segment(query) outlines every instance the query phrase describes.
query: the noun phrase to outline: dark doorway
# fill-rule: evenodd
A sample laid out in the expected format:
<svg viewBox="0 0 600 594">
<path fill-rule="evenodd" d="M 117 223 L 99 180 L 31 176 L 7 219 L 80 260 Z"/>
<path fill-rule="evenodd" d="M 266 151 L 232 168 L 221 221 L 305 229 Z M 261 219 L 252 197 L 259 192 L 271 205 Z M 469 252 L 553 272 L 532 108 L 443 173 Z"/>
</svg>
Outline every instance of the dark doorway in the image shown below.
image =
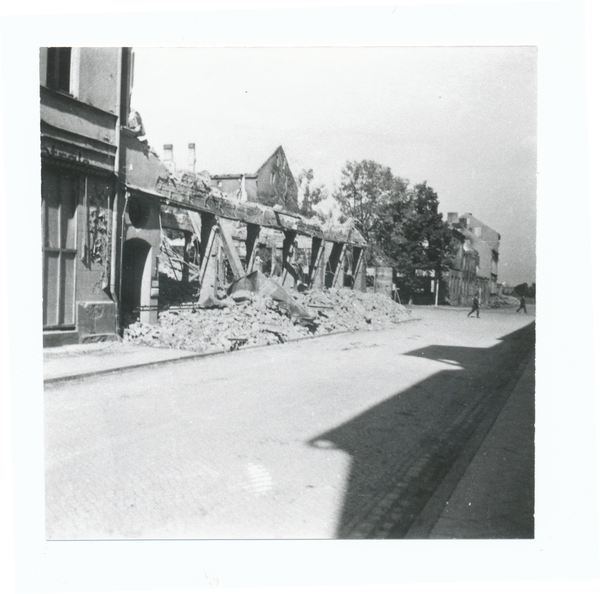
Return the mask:
<svg viewBox="0 0 600 594">
<path fill-rule="evenodd" d="M 126 241 L 123 249 L 121 286 L 122 320 L 123 326 L 127 326 L 135 321 L 139 318 L 140 306 L 142 305 L 144 290 L 148 284 L 147 291 L 149 292 L 150 279 L 149 260 L 149 255 L 151 248 L 150 244 L 143 240 L 137 238 Z"/>
</svg>

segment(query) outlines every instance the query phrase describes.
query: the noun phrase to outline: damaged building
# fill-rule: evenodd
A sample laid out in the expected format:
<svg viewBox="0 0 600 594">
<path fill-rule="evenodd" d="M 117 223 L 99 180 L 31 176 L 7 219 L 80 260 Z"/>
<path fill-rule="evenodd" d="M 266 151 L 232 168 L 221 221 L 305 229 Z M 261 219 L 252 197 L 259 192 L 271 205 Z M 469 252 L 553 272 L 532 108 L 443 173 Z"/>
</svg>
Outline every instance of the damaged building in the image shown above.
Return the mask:
<svg viewBox="0 0 600 594">
<path fill-rule="evenodd" d="M 206 172 L 197 173 L 190 169 L 179 171 L 172 166 L 168 176 L 157 181 L 157 189 L 165 198 L 162 220 L 163 228 L 179 233 L 182 244 L 179 261 L 182 266 L 193 269 L 193 276 L 200 281 L 200 300 L 213 296 L 226 285 L 256 271 L 276 279 L 285 288 L 324 288 L 347 286 L 359 289 L 364 285 L 364 264 L 362 253 L 365 243 L 361 235 L 352 227 L 325 228 L 319 221 L 298 215 L 298 191 L 282 147 L 278 147 L 271 157 L 260 167 L 257 174 L 226 174 L 212 176 Z M 187 255 L 193 235 L 195 239 L 196 266 L 192 266 Z M 166 145 L 166 152 L 173 145 Z"/>
<path fill-rule="evenodd" d="M 453 241 L 455 248 L 455 255 L 449 268 L 445 275 L 445 280 L 447 284 L 447 298 L 451 305 L 469 305 L 474 296 L 478 297 L 481 303 L 485 305 L 492 305 L 498 295 L 498 273 L 500 234 L 476 218 L 470 213 L 466 213 L 459 217 L 458 213 L 448 213 L 447 221 L 453 232 Z"/>
<path fill-rule="evenodd" d="M 194 281 L 198 286 L 197 301 L 217 296 L 219 290 L 259 269 L 285 287 L 364 287 L 363 237 L 353 228 L 328 228 L 298 215 L 298 189 L 281 146 L 252 174 L 212 176 L 195 172 L 195 152 L 191 144 L 187 171 L 178 172 L 171 158 L 160 159 L 147 143 L 141 116 L 130 107 L 133 73 L 133 54 L 130 48 L 52 48 L 40 49 L 40 88 L 43 282 L 43 326 L 44 346 L 115 339 L 129 322 L 137 319 L 146 324 L 156 324 L 161 303 L 161 261 L 171 267 L 178 282 Z"/>
<path fill-rule="evenodd" d="M 118 302 L 121 246 L 118 241 L 121 236 L 124 191 L 122 187 L 122 128 L 127 119 L 131 76 L 131 52 L 124 48 L 76 48 L 55 47 L 40 49 L 41 180 L 42 202 L 43 297 L 44 347 L 84 341 L 89 337 L 115 336 L 119 312 Z"/>
</svg>

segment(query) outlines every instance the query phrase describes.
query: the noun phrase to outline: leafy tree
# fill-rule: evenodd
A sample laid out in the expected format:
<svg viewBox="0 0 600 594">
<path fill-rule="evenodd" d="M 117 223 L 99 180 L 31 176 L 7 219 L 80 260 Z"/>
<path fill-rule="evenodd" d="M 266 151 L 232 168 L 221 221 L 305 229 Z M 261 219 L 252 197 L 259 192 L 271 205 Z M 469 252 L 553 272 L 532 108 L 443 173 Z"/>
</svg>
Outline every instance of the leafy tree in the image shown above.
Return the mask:
<svg viewBox="0 0 600 594">
<path fill-rule="evenodd" d="M 451 230 L 443 220 L 442 214 L 438 212 L 439 204 L 436 192 L 424 182 L 409 189 L 408 181 L 392 174 L 391 169 L 372 161 L 347 162 L 342 172 L 342 181 L 334 196 L 340 207 L 344 218 L 354 220 L 356 227 L 363 235 L 368 243 L 366 258 L 368 264 L 392 266 L 402 279 L 401 287 L 408 296 L 423 286 L 423 282 L 430 282 L 431 277 L 422 275 L 422 271 L 433 271 L 436 279 L 440 282 L 443 271 L 447 269 L 453 254 Z"/>
<path fill-rule="evenodd" d="M 393 175 L 390 168 L 379 164 L 371 160 L 358 161 L 348 161 L 342 171 L 341 183 L 333 195 L 340 207 L 342 215 L 342 220 L 353 219 L 357 228 L 369 243 L 373 227 L 378 218 L 380 209 L 390 201 L 401 197 L 406 189 L 408 182 Z"/>
<path fill-rule="evenodd" d="M 300 214 L 309 218 L 316 216 L 322 219 L 324 217 L 314 210 L 315 206 L 327 198 L 328 194 L 327 190 L 324 185 L 314 185 L 314 173 L 312 168 L 310 169 L 301 171 L 298 177 L 299 196 L 300 206 Z"/>
<path fill-rule="evenodd" d="M 519 296 L 520 297 L 526 296 L 529 290 L 528 284 L 526 283 L 522 283 L 516 286 L 515 287 L 513 293 Z"/>
<path fill-rule="evenodd" d="M 424 182 L 415 186 L 402 195 L 396 196 L 381 207 L 373 231 L 376 243 L 376 251 L 380 259 L 395 269 L 398 276 L 402 279 L 401 288 L 407 297 L 409 296 L 432 279 L 428 276 L 421 276 L 422 271 L 432 271 L 439 283 L 443 271 L 448 269 L 453 254 L 451 230 L 443 220 L 443 215 L 438 212 L 439 203 L 436 192 Z"/>
<path fill-rule="evenodd" d="M 514 287 L 513 294 L 522 297 L 535 298 L 536 294 L 536 283 L 534 283 L 530 286 L 526 283 L 522 283 Z"/>
</svg>

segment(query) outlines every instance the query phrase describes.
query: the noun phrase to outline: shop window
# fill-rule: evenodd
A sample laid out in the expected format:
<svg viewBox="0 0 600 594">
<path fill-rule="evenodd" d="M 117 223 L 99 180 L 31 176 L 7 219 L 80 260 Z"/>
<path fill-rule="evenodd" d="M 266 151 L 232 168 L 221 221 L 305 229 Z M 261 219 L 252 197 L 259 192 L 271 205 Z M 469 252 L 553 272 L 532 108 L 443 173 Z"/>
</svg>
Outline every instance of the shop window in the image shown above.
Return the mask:
<svg viewBox="0 0 600 594">
<path fill-rule="evenodd" d="M 71 93 L 71 60 L 72 48 L 68 47 L 53 47 L 48 49 L 47 72 L 47 79 L 46 83 L 48 87 L 57 90 L 67 93 Z"/>
</svg>

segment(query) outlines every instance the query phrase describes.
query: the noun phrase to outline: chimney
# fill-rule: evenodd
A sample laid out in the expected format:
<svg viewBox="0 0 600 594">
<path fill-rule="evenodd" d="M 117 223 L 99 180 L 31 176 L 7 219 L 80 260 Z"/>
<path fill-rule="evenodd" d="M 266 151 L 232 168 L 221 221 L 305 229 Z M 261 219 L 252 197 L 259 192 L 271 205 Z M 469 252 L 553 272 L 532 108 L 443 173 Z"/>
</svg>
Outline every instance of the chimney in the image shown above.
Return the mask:
<svg viewBox="0 0 600 594">
<path fill-rule="evenodd" d="M 175 163 L 173 157 L 173 144 L 163 144 L 163 163 L 172 174 L 175 170 Z"/>
<path fill-rule="evenodd" d="M 195 143 L 189 143 L 188 146 L 188 170 L 194 173 L 195 173 L 196 158 L 195 147 Z"/>
<path fill-rule="evenodd" d="M 447 215 L 447 223 L 451 226 L 452 226 L 456 223 L 458 223 L 458 213 L 456 212 L 449 212 Z"/>
</svg>

